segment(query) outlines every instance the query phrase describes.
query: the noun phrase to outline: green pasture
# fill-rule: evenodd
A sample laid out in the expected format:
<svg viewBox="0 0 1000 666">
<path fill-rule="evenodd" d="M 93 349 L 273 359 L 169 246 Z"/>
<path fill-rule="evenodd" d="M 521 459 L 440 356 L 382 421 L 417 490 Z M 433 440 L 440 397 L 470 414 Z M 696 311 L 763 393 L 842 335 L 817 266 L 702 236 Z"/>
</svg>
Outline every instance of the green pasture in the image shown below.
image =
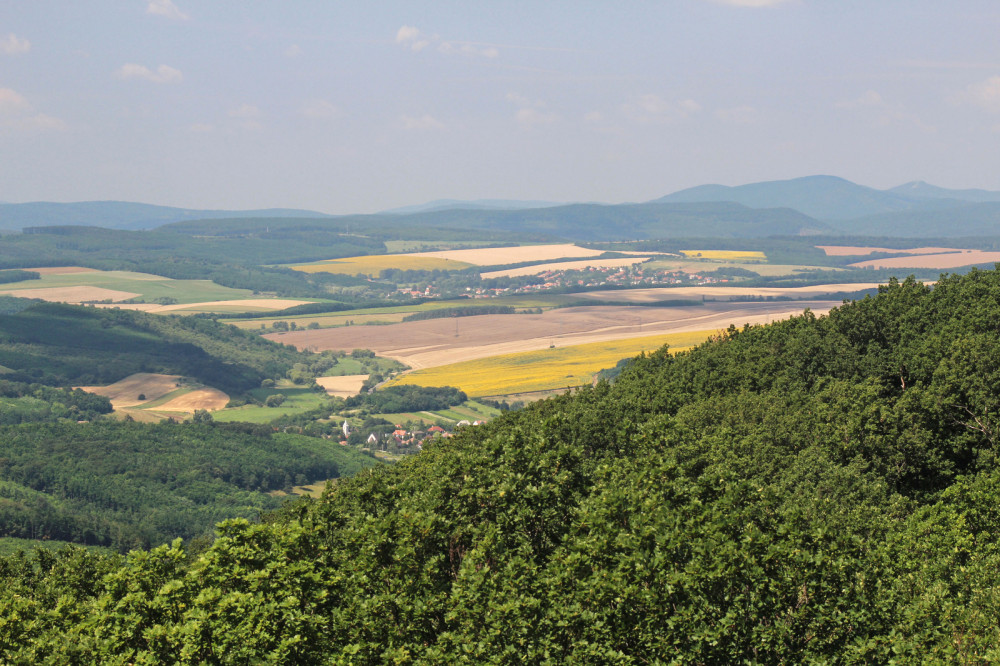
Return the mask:
<svg viewBox="0 0 1000 666">
<path fill-rule="evenodd" d="M 444 410 L 382 414 L 378 416 L 394 423 L 401 423 L 405 421 L 421 421 L 428 425 L 432 425 L 438 420 L 447 420 L 456 423 L 462 420 L 467 420 L 471 422 L 478 420 L 485 420 L 494 418 L 502 413 L 501 411 L 473 400 L 469 400 L 464 403 Z"/>
<path fill-rule="evenodd" d="M 151 303 L 160 298 L 173 298 L 179 303 L 192 303 L 219 300 L 229 300 L 253 298 L 253 291 L 246 289 L 237 289 L 221 286 L 209 280 L 176 280 L 149 274 L 126 271 L 100 271 L 79 273 L 42 275 L 40 279 L 6 284 L 0 286 L 1 290 L 11 290 L 84 286 L 97 287 L 140 294 L 141 299 Z"/>
<path fill-rule="evenodd" d="M 285 400 L 279 407 L 272 407 L 249 405 L 221 410 L 212 413 L 213 420 L 223 422 L 237 422 L 267 423 L 284 415 L 297 415 L 325 405 L 329 398 L 325 393 L 314 391 L 308 388 L 275 388 L 265 389 L 261 388 L 249 391 L 255 398 L 263 402 L 269 395 L 280 394 L 285 395 Z"/>
<path fill-rule="evenodd" d="M 700 260 L 685 260 L 655 259 L 642 265 L 643 270 L 656 270 L 679 271 L 694 273 L 702 271 L 712 271 L 722 268 L 739 268 L 753 271 L 764 277 L 794 276 L 796 272 L 820 270 L 843 270 L 824 266 L 817 266 L 786 264 L 772 264 L 757 262 L 742 262 L 704 259 Z"/>
</svg>

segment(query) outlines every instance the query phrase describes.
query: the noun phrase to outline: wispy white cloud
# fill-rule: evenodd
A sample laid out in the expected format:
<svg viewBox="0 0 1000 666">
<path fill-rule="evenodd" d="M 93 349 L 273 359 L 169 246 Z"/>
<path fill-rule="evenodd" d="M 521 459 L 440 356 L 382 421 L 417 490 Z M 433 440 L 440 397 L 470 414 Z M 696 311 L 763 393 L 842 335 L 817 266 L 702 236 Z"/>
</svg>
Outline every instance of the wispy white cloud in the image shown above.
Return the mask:
<svg viewBox="0 0 1000 666">
<path fill-rule="evenodd" d="M 165 17 L 176 20 L 188 20 L 190 17 L 179 9 L 171 0 L 149 0 L 147 7 L 147 13 Z"/>
<path fill-rule="evenodd" d="M 303 55 L 303 50 L 297 44 L 293 44 L 286 48 L 283 54 L 287 57 L 294 58 Z"/>
<path fill-rule="evenodd" d="M 36 112 L 30 102 L 24 96 L 10 88 L 0 88 L 0 128 L 8 130 L 25 131 L 64 130 L 68 127 L 63 120 L 47 114 Z"/>
<path fill-rule="evenodd" d="M 215 126 L 211 124 L 207 123 L 195 123 L 189 126 L 188 130 L 193 133 L 210 133 L 215 130 Z"/>
<path fill-rule="evenodd" d="M 31 46 L 30 42 L 26 39 L 19 37 L 13 33 L 9 33 L 5 36 L 0 36 L 0 52 L 9 55 L 16 55 L 26 53 L 30 50 Z"/>
<path fill-rule="evenodd" d="M 118 69 L 114 74 L 119 78 L 125 80 L 138 79 L 160 84 L 179 83 L 183 80 L 183 76 L 180 71 L 172 67 L 165 65 L 161 65 L 154 71 L 142 65 L 131 63 L 127 63 Z"/>
<path fill-rule="evenodd" d="M 30 105 L 24 96 L 9 88 L 0 88 L 0 112 L 7 113 L 23 111 L 29 109 Z"/>
<path fill-rule="evenodd" d="M 396 43 L 408 48 L 414 52 L 418 52 L 433 44 L 437 45 L 436 51 L 445 55 L 454 55 L 475 56 L 489 58 L 496 58 L 501 54 L 498 45 L 459 40 L 444 40 L 438 35 L 433 35 L 425 33 L 416 27 L 403 25 L 397 32 L 395 39 Z"/>
<path fill-rule="evenodd" d="M 980 107 L 992 112 L 1000 112 L 1000 76 L 993 76 L 985 80 L 975 83 L 968 86 L 963 94 L 958 96 L 956 100 L 960 102 L 964 101 Z"/>
<path fill-rule="evenodd" d="M 638 97 L 632 101 L 623 105 L 622 109 L 626 116 L 635 122 L 644 123 L 666 123 L 685 119 L 701 111 L 702 107 L 699 103 L 691 99 L 673 100 L 668 100 L 659 95 L 653 94 L 646 94 Z"/>
<path fill-rule="evenodd" d="M 424 36 L 417 27 L 403 25 L 397 32 L 395 39 L 397 43 L 405 46 L 416 52 L 420 51 L 430 44 L 430 38 Z"/>
<path fill-rule="evenodd" d="M 307 118 L 316 119 L 330 119 L 336 117 L 339 113 L 339 109 L 333 104 L 325 100 L 313 100 L 306 103 L 300 113 Z"/>
<path fill-rule="evenodd" d="M 440 130 L 445 128 L 445 124 L 428 114 L 425 114 L 419 117 L 414 117 L 403 115 L 400 119 L 403 129 L 410 130 Z"/>
<path fill-rule="evenodd" d="M 546 110 L 547 104 L 540 100 L 532 100 L 516 92 L 511 92 L 505 96 L 508 101 L 519 107 L 513 116 L 520 126 L 525 128 L 554 123 L 560 119 L 557 113 Z"/>
<path fill-rule="evenodd" d="M 254 105 L 245 103 L 229 111 L 228 115 L 232 118 L 237 120 L 240 127 L 247 130 L 259 130 L 263 128 L 261 120 L 263 115 L 260 109 Z"/>
</svg>

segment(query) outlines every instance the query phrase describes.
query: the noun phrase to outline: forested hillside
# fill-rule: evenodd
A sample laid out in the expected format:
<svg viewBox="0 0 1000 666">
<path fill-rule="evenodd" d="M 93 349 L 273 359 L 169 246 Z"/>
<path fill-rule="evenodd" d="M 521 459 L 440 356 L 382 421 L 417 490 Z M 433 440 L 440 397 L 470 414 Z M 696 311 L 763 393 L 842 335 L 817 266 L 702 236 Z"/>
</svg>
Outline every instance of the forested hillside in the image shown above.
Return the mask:
<svg viewBox="0 0 1000 666">
<path fill-rule="evenodd" d="M 688 353 L 641 356 L 615 382 L 544 402 L 439 442 L 413 458 L 342 482 L 321 500 L 254 525 L 240 519 L 223 524 L 212 548 L 190 561 L 179 543 L 120 561 L 74 551 L 0 563 L 3 659 L 21 663 L 54 662 L 490 663 L 992 663 L 1000 659 L 1000 472 L 996 452 L 1000 428 L 1000 272 L 975 271 L 941 279 L 933 289 L 911 280 L 888 284 L 878 296 L 841 307 L 822 319 L 809 315 L 764 327 L 734 328 Z"/>
<path fill-rule="evenodd" d="M 283 500 L 268 493 L 351 474 L 376 464 L 375 460 L 326 440 L 273 432 L 270 428 L 233 424 L 206 425 L 165 423 L 157 425 L 108 421 L 90 424 L 64 423 L 0 428 L 0 537 L 63 540 L 124 550 L 156 546 L 175 539 L 209 535 L 214 524 L 229 517 L 257 518 L 261 511 L 277 509 Z"/>
<path fill-rule="evenodd" d="M 231 394 L 238 394 L 259 386 L 262 379 L 283 377 L 295 363 L 312 361 L 315 356 L 273 343 L 251 333 L 206 319 L 161 316 L 120 309 L 103 309 L 6 298 L 9 310 L 19 310 L 0 318 L 0 365 L 8 370 L 7 379 L 58 386 L 109 384 L 139 371 L 186 375 Z"/>
</svg>

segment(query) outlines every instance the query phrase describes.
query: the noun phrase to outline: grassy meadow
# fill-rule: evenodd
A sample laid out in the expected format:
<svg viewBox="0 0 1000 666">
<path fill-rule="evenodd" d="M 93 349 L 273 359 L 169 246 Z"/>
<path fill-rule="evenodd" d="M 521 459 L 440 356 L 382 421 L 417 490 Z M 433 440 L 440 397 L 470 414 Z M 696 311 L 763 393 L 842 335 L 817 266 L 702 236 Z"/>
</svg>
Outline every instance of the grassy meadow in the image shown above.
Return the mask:
<svg viewBox="0 0 1000 666">
<path fill-rule="evenodd" d="M 428 386 L 455 386 L 471 397 L 495 396 L 558 389 L 590 384 L 594 374 L 603 369 L 613 367 L 619 360 L 657 349 L 667 343 L 678 352 L 703 342 L 716 331 L 695 331 L 602 342 L 502 355 L 414 371 L 400 376 L 387 385 L 414 384 Z"/>
<path fill-rule="evenodd" d="M 221 410 L 212 413 L 213 419 L 222 422 L 234 422 L 267 423 L 283 415 L 297 415 L 322 406 L 327 402 L 328 396 L 323 392 L 317 392 L 307 388 L 296 387 L 289 388 L 254 389 L 249 393 L 262 402 L 270 395 L 280 394 L 285 396 L 285 400 L 279 407 L 272 407 L 249 405 Z"/>
<path fill-rule="evenodd" d="M 58 289 L 82 286 L 96 287 L 119 291 L 139 293 L 142 300 L 151 302 L 161 298 L 175 299 L 179 303 L 196 303 L 217 300 L 231 300 L 253 298 L 253 291 L 246 289 L 237 289 L 221 286 L 209 280 L 176 280 L 150 274 L 126 271 L 90 271 L 86 272 L 42 275 L 40 279 L 6 284 L 2 285 L 2 290 L 15 290 L 49 288 Z"/>
</svg>

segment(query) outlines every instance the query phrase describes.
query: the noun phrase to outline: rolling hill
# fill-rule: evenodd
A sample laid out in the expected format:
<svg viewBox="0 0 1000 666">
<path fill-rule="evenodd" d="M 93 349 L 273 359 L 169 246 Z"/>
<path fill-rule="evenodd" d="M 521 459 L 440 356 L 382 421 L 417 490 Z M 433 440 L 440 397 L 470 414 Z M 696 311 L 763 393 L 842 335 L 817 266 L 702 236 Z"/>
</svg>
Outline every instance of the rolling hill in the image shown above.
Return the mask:
<svg viewBox="0 0 1000 666">
<path fill-rule="evenodd" d="M 91 201 L 70 203 L 38 202 L 0 204 L 0 231 L 18 231 L 29 227 L 75 225 L 134 230 L 150 229 L 172 222 L 195 219 L 214 219 L 238 217 L 329 217 L 323 213 L 294 209 L 273 209 L 241 211 L 187 209 L 139 203 L 112 201 Z"/>
</svg>

